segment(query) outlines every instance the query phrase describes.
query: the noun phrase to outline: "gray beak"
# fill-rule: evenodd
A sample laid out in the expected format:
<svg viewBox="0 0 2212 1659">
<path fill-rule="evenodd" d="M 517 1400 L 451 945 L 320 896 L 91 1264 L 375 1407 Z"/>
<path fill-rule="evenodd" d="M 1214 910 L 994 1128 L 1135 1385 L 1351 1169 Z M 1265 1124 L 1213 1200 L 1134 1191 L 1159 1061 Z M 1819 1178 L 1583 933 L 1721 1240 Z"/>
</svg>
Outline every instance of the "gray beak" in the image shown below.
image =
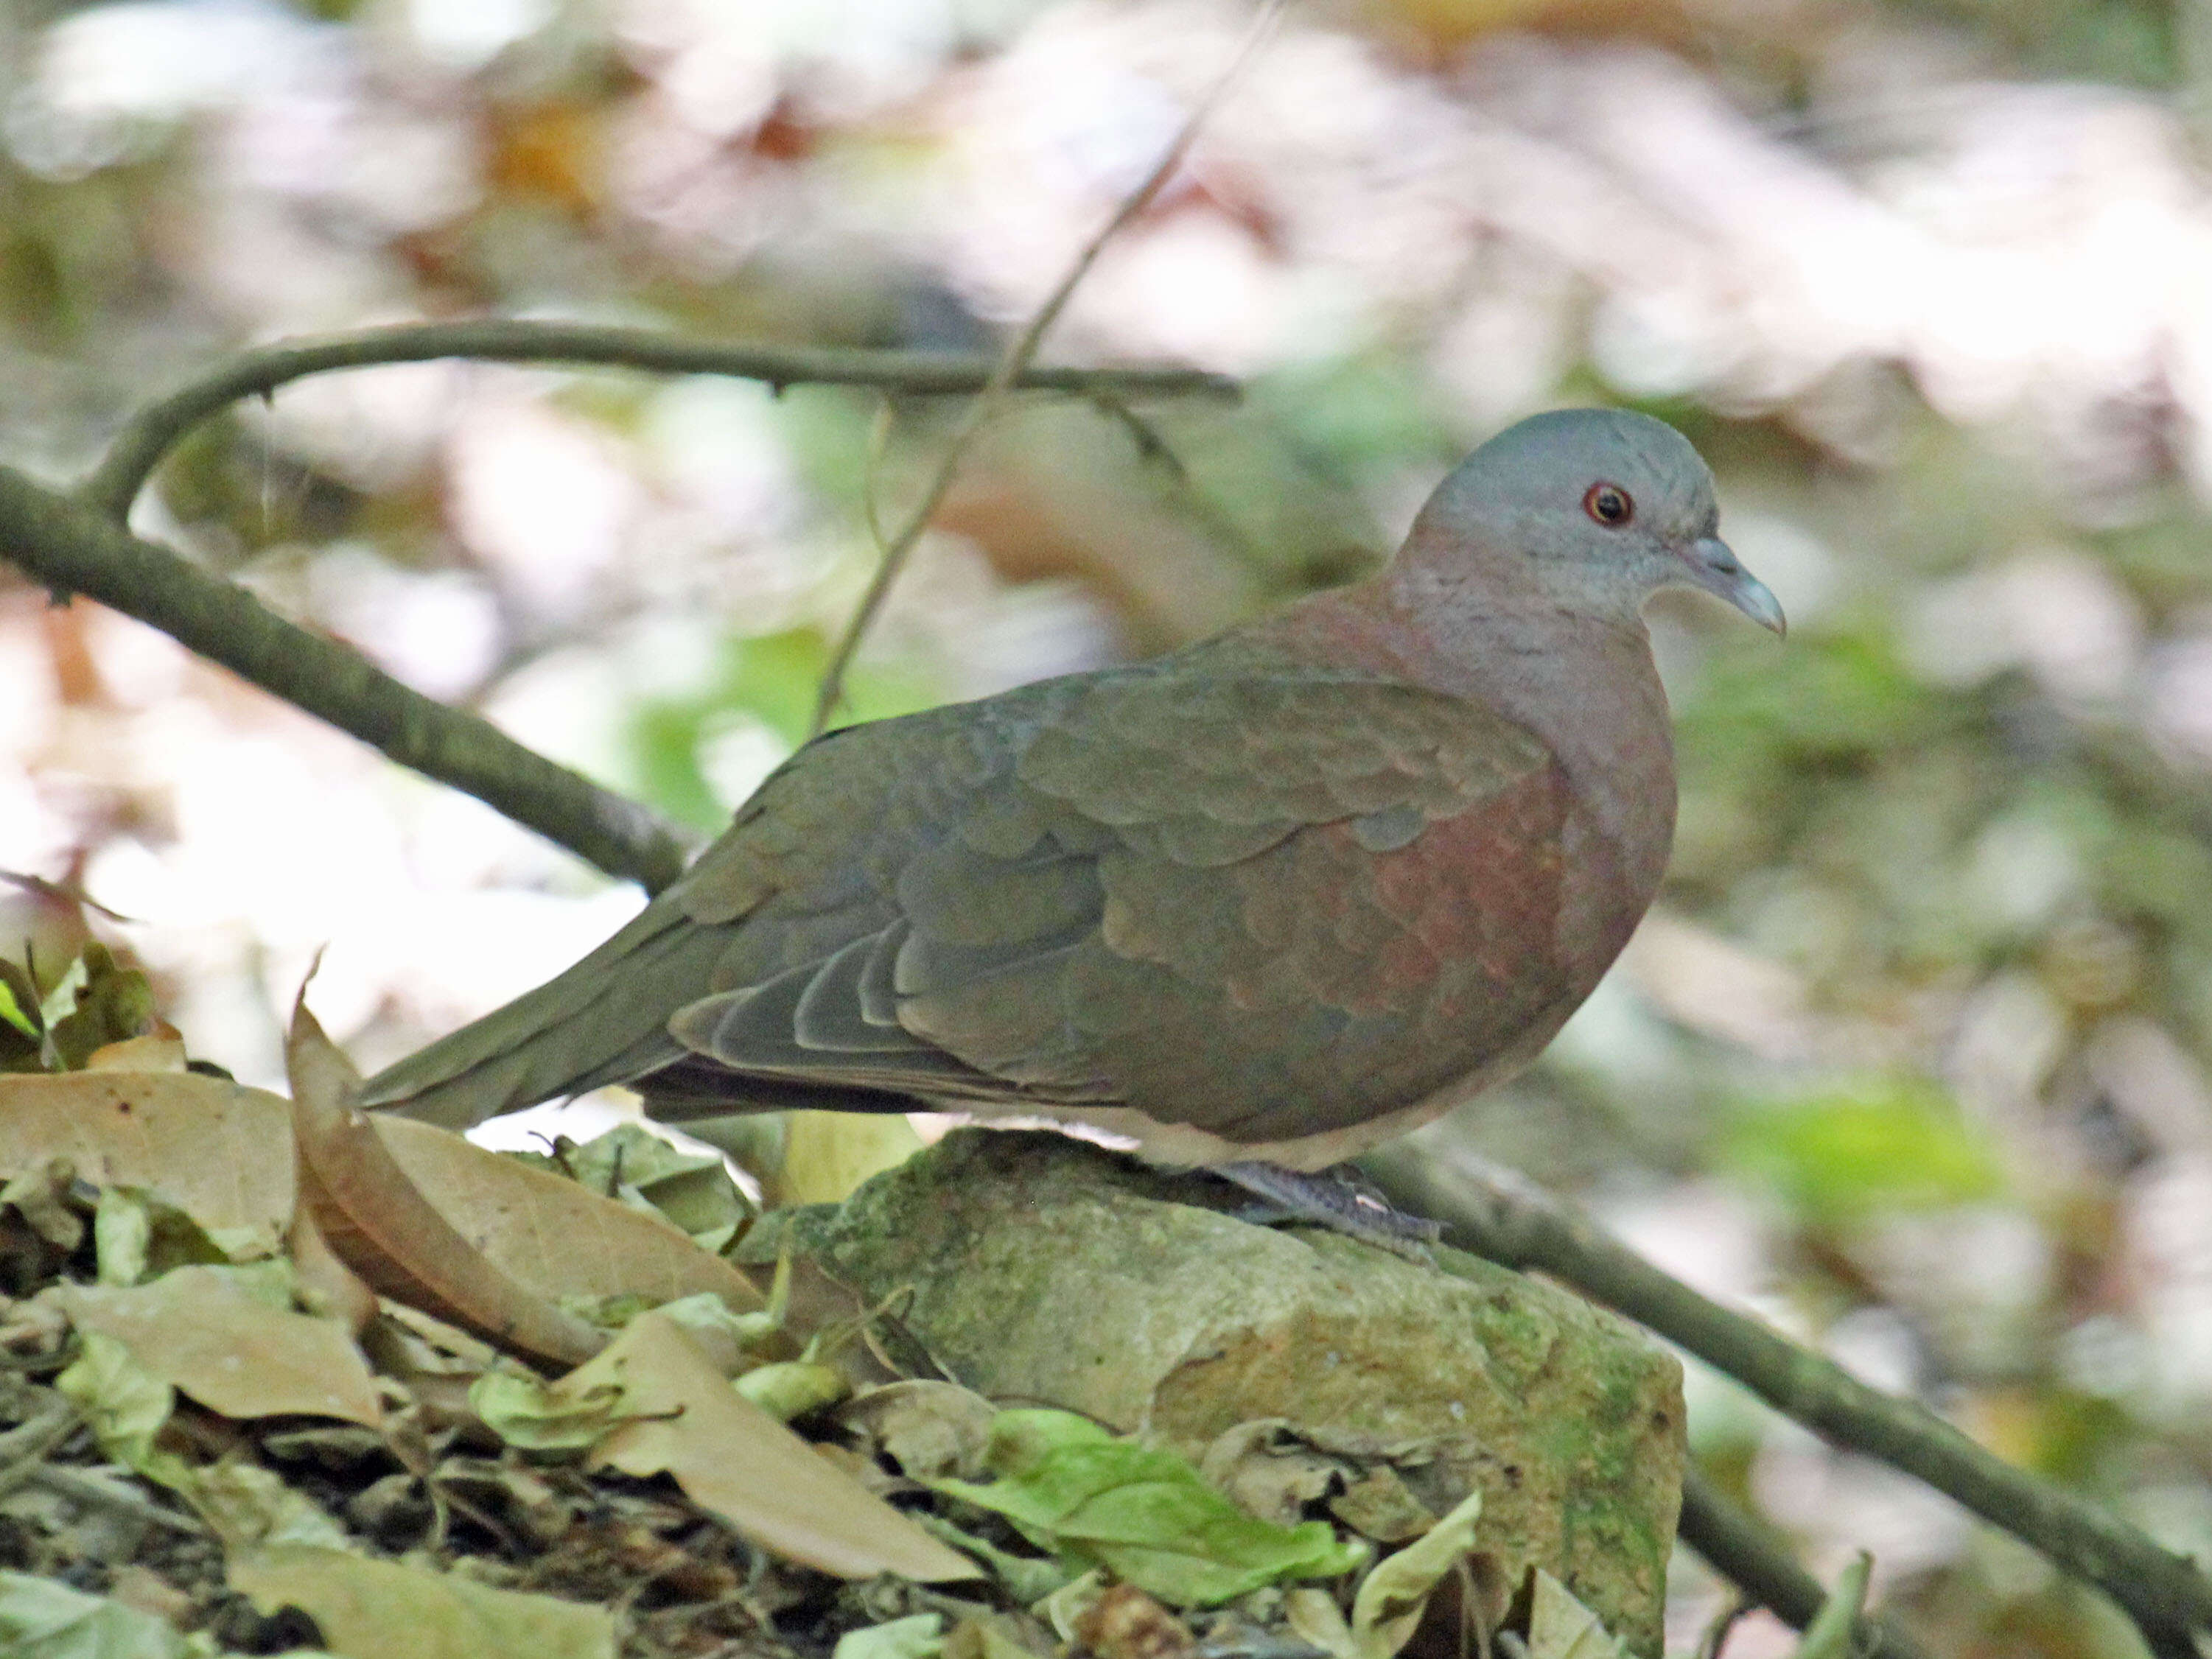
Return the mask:
<svg viewBox="0 0 2212 1659">
<path fill-rule="evenodd" d="M 1774 594 L 1741 564 L 1732 550 L 1717 537 L 1704 537 L 1682 551 L 1688 582 L 1722 599 L 1778 635 L 1786 635 L 1786 619 Z"/>
</svg>

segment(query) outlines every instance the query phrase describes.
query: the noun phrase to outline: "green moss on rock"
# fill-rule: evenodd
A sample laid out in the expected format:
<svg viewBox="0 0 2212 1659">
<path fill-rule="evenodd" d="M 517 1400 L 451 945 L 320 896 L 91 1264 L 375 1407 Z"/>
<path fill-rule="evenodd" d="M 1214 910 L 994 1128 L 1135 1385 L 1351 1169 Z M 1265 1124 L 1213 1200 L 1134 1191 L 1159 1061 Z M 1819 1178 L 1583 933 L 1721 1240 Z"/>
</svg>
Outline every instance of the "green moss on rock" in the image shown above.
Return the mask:
<svg viewBox="0 0 2212 1659">
<path fill-rule="evenodd" d="M 1257 1419 L 1278 1419 L 1320 1443 L 1391 1447 L 1406 1484 L 1438 1514 L 1479 1485 L 1486 1504 L 1477 1547 L 1498 1553 L 1514 1577 L 1530 1565 L 1547 1567 L 1639 1654 L 1659 1653 L 1665 1567 L 1675 1528 L 1683 1452 L 1680 1366 L 1631 1326 L 1562 1291 L 1486 1263 L 1460 1279 L 1324 1231 L 1260 1228 L 1190 1201 L 1210 1189 L 1053 1133 L 964 1130 L 862 1188 L 843 1206 L 792 1218 L 799 1244 L 870 1300 L 910 1286 L 909 1327 L 960 1380 L 994 1398 L 1065 1407 L 1198 1459 L 1223 1431 Z"/>
</svg>

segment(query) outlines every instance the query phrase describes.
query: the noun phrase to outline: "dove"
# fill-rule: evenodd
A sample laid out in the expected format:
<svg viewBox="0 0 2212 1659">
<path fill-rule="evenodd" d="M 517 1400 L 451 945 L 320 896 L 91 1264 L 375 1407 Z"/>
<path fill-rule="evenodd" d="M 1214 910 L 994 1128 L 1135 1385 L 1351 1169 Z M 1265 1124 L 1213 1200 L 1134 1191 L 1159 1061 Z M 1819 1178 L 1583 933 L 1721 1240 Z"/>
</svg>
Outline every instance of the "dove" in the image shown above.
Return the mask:
<svg viewBox="0 0 2212 1659">
<path fill-rule="evenodd" d="M 541 987 L 370 1079 L 361 1101 L 455 1127 L 605 1085 L 629 1085 L 669 1121 L 796 1107 L 881 1112 L 927 1109 L 1067 1124 L 1166 1165 L 1322 1170 L 1429 1121 L 1529 1065 L 1596 985 L 1653 900 L 1668 862 L 1676 805 L 1668 712 L 1641 611 L 1662 586 L 1698 587 L 1780 634 L 1782 609 L 1719 538 L 1713 477 L 1689 441 L 1662 422 L 1628 411 L 1571 409 L 1522 420 L 1473 452 L 1438 487 L 1380 572 L 1154 660 L 1066 676 L 815 738 L 768 778 L 689 870 L 604 945 Z"/>
</svg>

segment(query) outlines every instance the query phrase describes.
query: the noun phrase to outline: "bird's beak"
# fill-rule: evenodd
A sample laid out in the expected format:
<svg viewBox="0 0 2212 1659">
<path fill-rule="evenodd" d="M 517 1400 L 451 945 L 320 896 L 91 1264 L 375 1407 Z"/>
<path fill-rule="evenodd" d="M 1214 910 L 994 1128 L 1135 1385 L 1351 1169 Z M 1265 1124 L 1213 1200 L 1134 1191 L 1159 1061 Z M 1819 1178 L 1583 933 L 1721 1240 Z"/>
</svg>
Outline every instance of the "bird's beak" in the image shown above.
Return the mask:
<svg viewBox="0 0 2212 1659">
<path fill-rule="evenodd" d="M 1703 537 L 1681 551 L 1689 582 L 1723 600 L 1778 635 L 1786 635 L 1786 619 L 1775 594 L 1742 566 L 1731 549 L 1717 537 Z"/>
</svg>

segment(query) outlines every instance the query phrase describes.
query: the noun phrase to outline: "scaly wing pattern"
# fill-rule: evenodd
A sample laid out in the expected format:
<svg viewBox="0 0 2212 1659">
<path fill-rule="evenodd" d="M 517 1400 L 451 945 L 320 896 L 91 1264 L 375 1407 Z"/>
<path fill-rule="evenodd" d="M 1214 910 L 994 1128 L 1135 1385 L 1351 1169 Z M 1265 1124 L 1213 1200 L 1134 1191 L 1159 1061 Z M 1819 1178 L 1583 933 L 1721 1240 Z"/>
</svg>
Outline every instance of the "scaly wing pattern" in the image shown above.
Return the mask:
<svg viewBox="0 0 2212 1659">
<path fill-rule="evenodd" d="M 621 933 L 550 984 L 371 1080 L 369 1099 L 453 1123 L 603 1083 L 632 1081 L 669 1117 L 797 1104 L 901 1109 L 914 1097 L 1007 1104 L 1123 1105 L 1245 1142 L 1316 1133 L 1402 1107 L 1506 1050 L 1570 994 L 1553 945 L 1566 792 L 1553 757 L 1525 730 L 1477 706 L 1400 683 L 1275 665 L 1170 663 L 1045 683 L 994 699 L 841 732 L 804 750 L 762 787 L 720 841 Z"/>
</svg>

